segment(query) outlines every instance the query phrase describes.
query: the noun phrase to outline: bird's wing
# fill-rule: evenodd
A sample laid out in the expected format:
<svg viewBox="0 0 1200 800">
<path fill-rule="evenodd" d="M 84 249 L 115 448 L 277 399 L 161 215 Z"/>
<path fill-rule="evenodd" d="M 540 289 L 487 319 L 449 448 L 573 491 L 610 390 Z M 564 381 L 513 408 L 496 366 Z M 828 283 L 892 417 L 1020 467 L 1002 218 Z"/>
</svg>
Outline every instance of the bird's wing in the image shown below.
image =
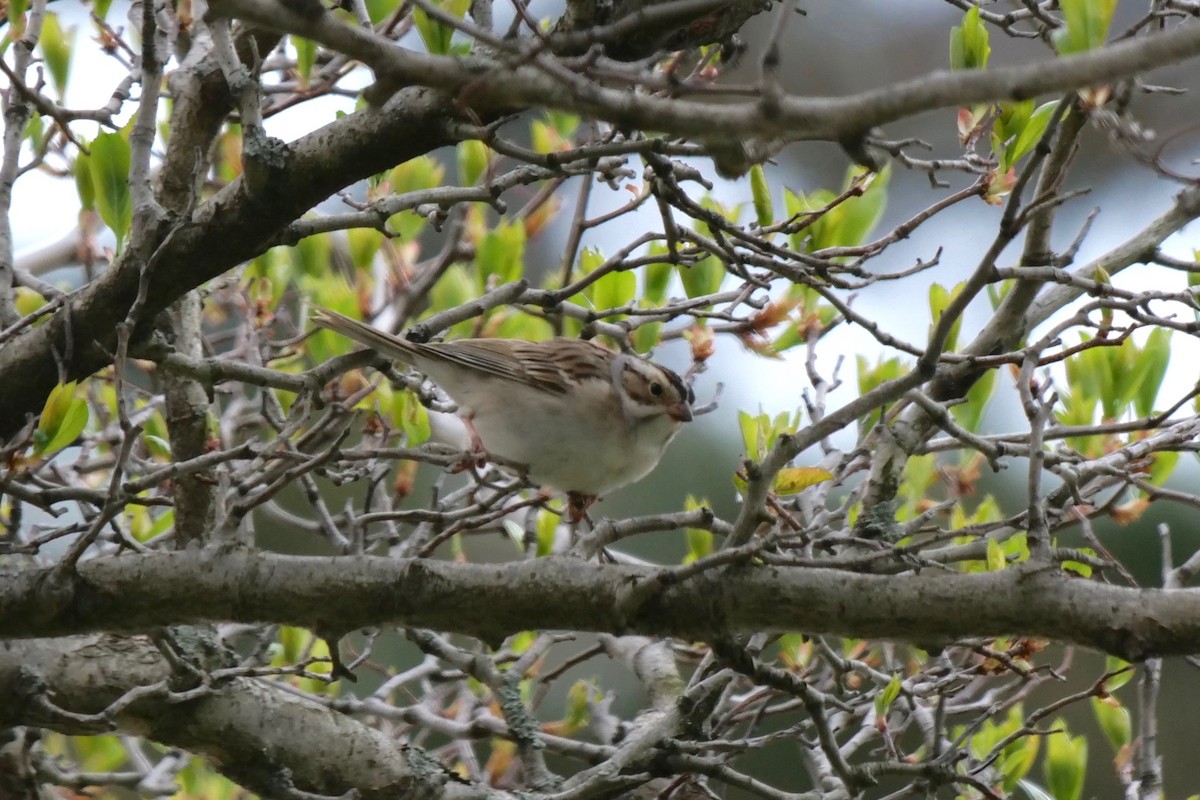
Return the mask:
<svg viewBox="0 0 1200 800">
<path fill-rule="evenodd" d="M 437 343 L 421 344 L 390 335 L 367 324 L 328 309 L 317 308 L 311 317 L 317 325 L 338 332 L 388 357 L 398 359 L 423 370 L 434 366 L 433 362 L 452 364 L 483 375 L 514 381 L 557 394 L 566 394 L 578 381 L 590 379 L 609 380 L 613 353 L 597 344 L 579 339 L 562 338 L 539 342 L 510 339 L 468 339 Z"/>
<path fill-rule="evenodd" d="M 553 393 L 565 394 L 579 381 L 595 378 L 609 381 L 612 352 L 590 342 L 576 339 L 561 338 L 540 342 L 506 339 L 468 339 L 426 346 L 430 350 L 446 360 L 502 378 L 519 382 Z"/>
</svg>

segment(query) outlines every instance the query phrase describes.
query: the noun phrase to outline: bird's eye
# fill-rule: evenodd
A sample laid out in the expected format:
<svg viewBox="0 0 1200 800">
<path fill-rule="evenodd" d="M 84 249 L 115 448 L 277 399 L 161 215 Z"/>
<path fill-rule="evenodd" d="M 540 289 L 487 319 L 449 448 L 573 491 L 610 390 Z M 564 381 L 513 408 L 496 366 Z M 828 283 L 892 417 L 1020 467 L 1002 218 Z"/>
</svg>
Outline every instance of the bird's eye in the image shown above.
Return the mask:
<svg viewBox="0 0 1200 800">
<path fill-rule="evenodd" d="M 655 397 L 659 397 L 662 396 L 664 390 L 662 385 L 657 382 L 651 382 L 649 388 L 650 394 Z"/>
</svg>

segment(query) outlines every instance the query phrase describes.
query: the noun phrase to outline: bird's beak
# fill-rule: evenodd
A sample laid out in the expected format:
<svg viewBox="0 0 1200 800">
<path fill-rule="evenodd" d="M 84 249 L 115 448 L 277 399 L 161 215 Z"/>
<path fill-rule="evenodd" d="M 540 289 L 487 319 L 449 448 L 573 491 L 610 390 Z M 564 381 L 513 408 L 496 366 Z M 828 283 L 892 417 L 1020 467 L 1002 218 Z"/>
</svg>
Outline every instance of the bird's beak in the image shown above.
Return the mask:
<svg viewBox="0 0 1200 800">
<path fill-rule="evenodd" d="M 667 408 L 667 413 L 670 418 L 679 422 L 689 422 L 693 420 L 693 413 L 690 405 L 685 401 L 681 401 L 672 405 Z"/>
</svg>

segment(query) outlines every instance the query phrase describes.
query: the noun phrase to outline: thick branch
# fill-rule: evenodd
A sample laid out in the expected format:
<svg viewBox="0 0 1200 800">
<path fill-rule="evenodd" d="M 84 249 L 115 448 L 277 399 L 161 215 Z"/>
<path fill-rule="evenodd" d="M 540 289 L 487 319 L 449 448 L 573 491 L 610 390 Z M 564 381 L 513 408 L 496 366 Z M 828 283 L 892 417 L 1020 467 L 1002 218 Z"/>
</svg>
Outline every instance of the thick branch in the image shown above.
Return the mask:
<svg viewBox="0 0 1200 800">
<path fill-rule="evenodd" d="M 31 724 L 68 733 L 95 733 L 97 729 L 81 730 L 79 715 L 97 714 L 116 707 L 109 721 L 113 729 L 140 735 L 205 756 L 229 777 L 267 797 L 285 797 L 289 787 L 334 798 L 356 788 L 360 798 L 433 798 L 465 800 L 490 793 L 463 783 L 415 749 L 403 748 L 373 727 L 282 690 L 264 681 L 237 677 L 181 703 L 164 655 L 147 639 L 106 636 L 0 642 L 0 726 Z M 169 698 L 168 687 L 177 693 Z"/>
<path fill-rule="evenodd" d="M 560 557 L 501 564 L 456 564 L 442 561 L 372 557 L 296 557 L 232 550 L 167 553 L 91 560 L 79 563 L 77 576 L 51 569 L 24 571 L 0 584 L 0 638 L 60 635 L 102 631 L 137 632 L 168 624 L 270 621 L 327 630 L 347 630 L 387 623 L 466 633 L 492 641 L 525 629 L 562 629 L 677 636 L 690 640 L 754 631 L 799 631 L 930 642 L 1013 634 L 1044 637 L 1099 649 L 1129 659 L 1200 652 L 1200 589 L 1132 589 L 1071 578 L 1055 570 L 1020 567 L 984 574 L 867 575 L 820 569 L 767 567 L 715 569 L 671 585 L 657 568 L 599 565 Z M 647 581 L 660 584 L 638 608 L 622 602 L 631 585 Z"/>
<path fill-rule="evenodd" d="M 782 95 L 768 103 L 756 99 L 744 102 L 685 100 L 598 86 L 580 75 L 536 66 L 512 65 L 481 57 L 469 59 L 421 54 L 395 45 L 383 37 L 342 22 L 330 14 L 302 14 L 271 0 L 214 0 L 209 4 L 215 14 L 242 19 L 269 29 L 308 37 L 369 65 L 380 79 L 399 86 L 425 85 L 455 94 L 470 89 L 459 101 L 470 104 L 480 114 L 539 105 L 574 111 L 622 124 L 713 140 L 735 140 L 743 137 L 836 140 L 857 135 L 878 125 L 934 109 L 1001 100 L 1017 100 L 1110 82 L 1200 55 L 1200 26 L 1182 26 L 1169 33 L 1133 39 L 1087 53 L 1017 66 L 975 71 L 941 71 L 847 97 L 827 98 Z"/>
</svg>

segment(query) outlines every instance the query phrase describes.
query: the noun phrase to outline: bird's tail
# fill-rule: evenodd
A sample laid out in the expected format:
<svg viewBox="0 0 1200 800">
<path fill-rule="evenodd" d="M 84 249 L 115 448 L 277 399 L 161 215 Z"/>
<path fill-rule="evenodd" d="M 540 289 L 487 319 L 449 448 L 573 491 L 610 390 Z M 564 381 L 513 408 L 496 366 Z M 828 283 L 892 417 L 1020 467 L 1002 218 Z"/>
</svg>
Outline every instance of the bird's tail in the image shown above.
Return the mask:
<svg viewBox="0 0 1200 800">
<path fill-rule="evenodd" d="M 417 345 L 379 330 L 367 324 L 326 308 L 317 307 L 312 314 L 312 320 L 319 326 L 337 332 L 362 344 L 385 356 L 410 362 L 414 353 L 419 349 Z"/>
</svg>

